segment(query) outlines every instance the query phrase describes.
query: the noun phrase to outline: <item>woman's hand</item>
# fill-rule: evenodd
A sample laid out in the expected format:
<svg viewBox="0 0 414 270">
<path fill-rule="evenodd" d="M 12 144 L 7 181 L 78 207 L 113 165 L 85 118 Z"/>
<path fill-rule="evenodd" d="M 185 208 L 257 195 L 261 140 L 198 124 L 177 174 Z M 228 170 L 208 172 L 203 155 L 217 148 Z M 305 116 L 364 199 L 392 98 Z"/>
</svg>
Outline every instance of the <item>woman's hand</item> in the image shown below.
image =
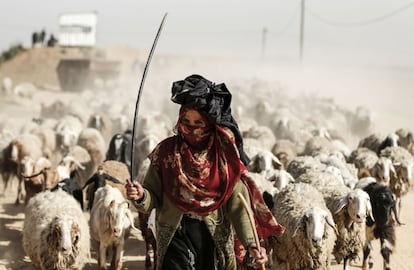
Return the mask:
<svg viewBox="0 0 414 270">
<path fill-rule="evenodd" d="M 144 190 L 142 186 L 139 182 L 135 180 L 132 183 L 128 178 L 125 186 L 126 190 L 127 197 L 129 200 L 136 201 L 140 200 L 142 198 L 144 194 Z"/>
<path fill-rule="evenodd" d="M 252 259 L 251 264 L 250 266 L 254 267 L 256 269 L 262 269 L 262 268 L 268 260 L 267 254 L 266 253 L 266 249 L 260 246 L 259 249 L 257 247 L 255 243 L 253 243 L 249 245 L 248 250 L 249 254 Z"/>
</svg>

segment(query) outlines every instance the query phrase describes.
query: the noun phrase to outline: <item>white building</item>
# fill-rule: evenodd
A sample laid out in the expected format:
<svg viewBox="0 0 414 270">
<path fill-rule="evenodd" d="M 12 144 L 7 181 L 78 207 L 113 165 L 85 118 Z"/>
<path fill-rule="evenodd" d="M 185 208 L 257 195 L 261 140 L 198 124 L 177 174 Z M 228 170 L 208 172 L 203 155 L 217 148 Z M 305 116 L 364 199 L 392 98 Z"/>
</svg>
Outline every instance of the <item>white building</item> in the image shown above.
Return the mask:
<svg viewBox="0 0 414 270">
<path fill-rule="evenodd" d="M 97 16 L 97 12 L 85 12 L 81 13 L 64 13 L 59 16 L 59 36 L 58 40 L 60 46 L 73 47 L 94 47 L 96 44 L 96 36 Z"/>
</svg>

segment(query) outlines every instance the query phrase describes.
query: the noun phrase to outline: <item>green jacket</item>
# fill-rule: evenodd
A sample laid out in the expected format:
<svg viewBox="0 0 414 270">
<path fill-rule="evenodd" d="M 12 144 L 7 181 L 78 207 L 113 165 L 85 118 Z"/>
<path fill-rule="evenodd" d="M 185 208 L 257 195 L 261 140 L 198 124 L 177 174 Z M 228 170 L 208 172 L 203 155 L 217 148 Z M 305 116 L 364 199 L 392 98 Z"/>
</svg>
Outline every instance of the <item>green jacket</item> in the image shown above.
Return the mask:
<svg viewBox="0 0 414 270">
<path fill-rule="evenodd" d="M 254 233 L 249 220 L 247 212 L 236 194 L 241 193 L 250 205 L 249 195 L 245 185 L 240 180 L 235 186 L 231 197 L 223 206 L 203 218 L 211 234 L 216 246 L 217 254 L 217 261 L 218 269 L 229 270 L 237 269 L 234 248 L 234 240 L 233 236 L 235 232 L 241 243 L 245 247 L 254 242 Z M 161 182 L 158 175 L 152 166 L 150 166 L 143 183 L 144 190 L 145 194 L 143 200 L 134 204 L 138 211 L 149 213 L 154 207 L 156 210 L 156 228 L 157 250 L 157 262 L 160 270 L 166 253 L 168 246 L 174 235 L 175 231 L 179 228 L 182 217 L 184 213 L 176 207 L 167 197 L 163 192 Z"/>
</svg>

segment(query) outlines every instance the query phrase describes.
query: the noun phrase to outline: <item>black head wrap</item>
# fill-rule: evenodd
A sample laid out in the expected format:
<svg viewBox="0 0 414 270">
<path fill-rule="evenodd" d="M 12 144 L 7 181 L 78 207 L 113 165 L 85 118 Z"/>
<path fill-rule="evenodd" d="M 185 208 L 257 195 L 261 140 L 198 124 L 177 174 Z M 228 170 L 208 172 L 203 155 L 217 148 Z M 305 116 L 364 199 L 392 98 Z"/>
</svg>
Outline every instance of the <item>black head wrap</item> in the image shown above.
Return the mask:
<svg viewBox="0 0 414 270">
<path fill-rule="evenodd" d="M 199 75 L 191 75 L 183 80 L 174 82 L 172 86 L 172 95 L 171 100 L 175 103 L 188 107 L 194 107 L 205 113 L 210 120 L 222 126 L 228 127 L 234 134 L 236 143 L 240 156 L 242 162 L 246 165 L 249 163 L 249 159 L 243 149 L 243 139 L 239 129 L 237 123 L 231 114 L 231 110 L 230 105 L 232 96 L 224 83 L 217 85 L 210 81 Z"/>
</svg>

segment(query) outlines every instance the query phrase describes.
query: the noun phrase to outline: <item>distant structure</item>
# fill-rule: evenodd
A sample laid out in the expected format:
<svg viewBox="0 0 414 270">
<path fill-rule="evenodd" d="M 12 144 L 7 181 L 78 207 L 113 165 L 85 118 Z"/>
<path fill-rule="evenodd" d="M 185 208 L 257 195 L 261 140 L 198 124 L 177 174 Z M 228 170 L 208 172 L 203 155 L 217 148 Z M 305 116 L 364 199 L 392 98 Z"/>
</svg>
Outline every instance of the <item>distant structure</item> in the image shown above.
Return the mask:
<svg viewBox="0 0 414 270">
<path fill-rule="evenodd" d="M 94 47 L 96 44 L 97 12 L 84 12 L 82 13 L 64 13 L 59 16 L 59 45 L 63 47 Z"/>
</svg>

